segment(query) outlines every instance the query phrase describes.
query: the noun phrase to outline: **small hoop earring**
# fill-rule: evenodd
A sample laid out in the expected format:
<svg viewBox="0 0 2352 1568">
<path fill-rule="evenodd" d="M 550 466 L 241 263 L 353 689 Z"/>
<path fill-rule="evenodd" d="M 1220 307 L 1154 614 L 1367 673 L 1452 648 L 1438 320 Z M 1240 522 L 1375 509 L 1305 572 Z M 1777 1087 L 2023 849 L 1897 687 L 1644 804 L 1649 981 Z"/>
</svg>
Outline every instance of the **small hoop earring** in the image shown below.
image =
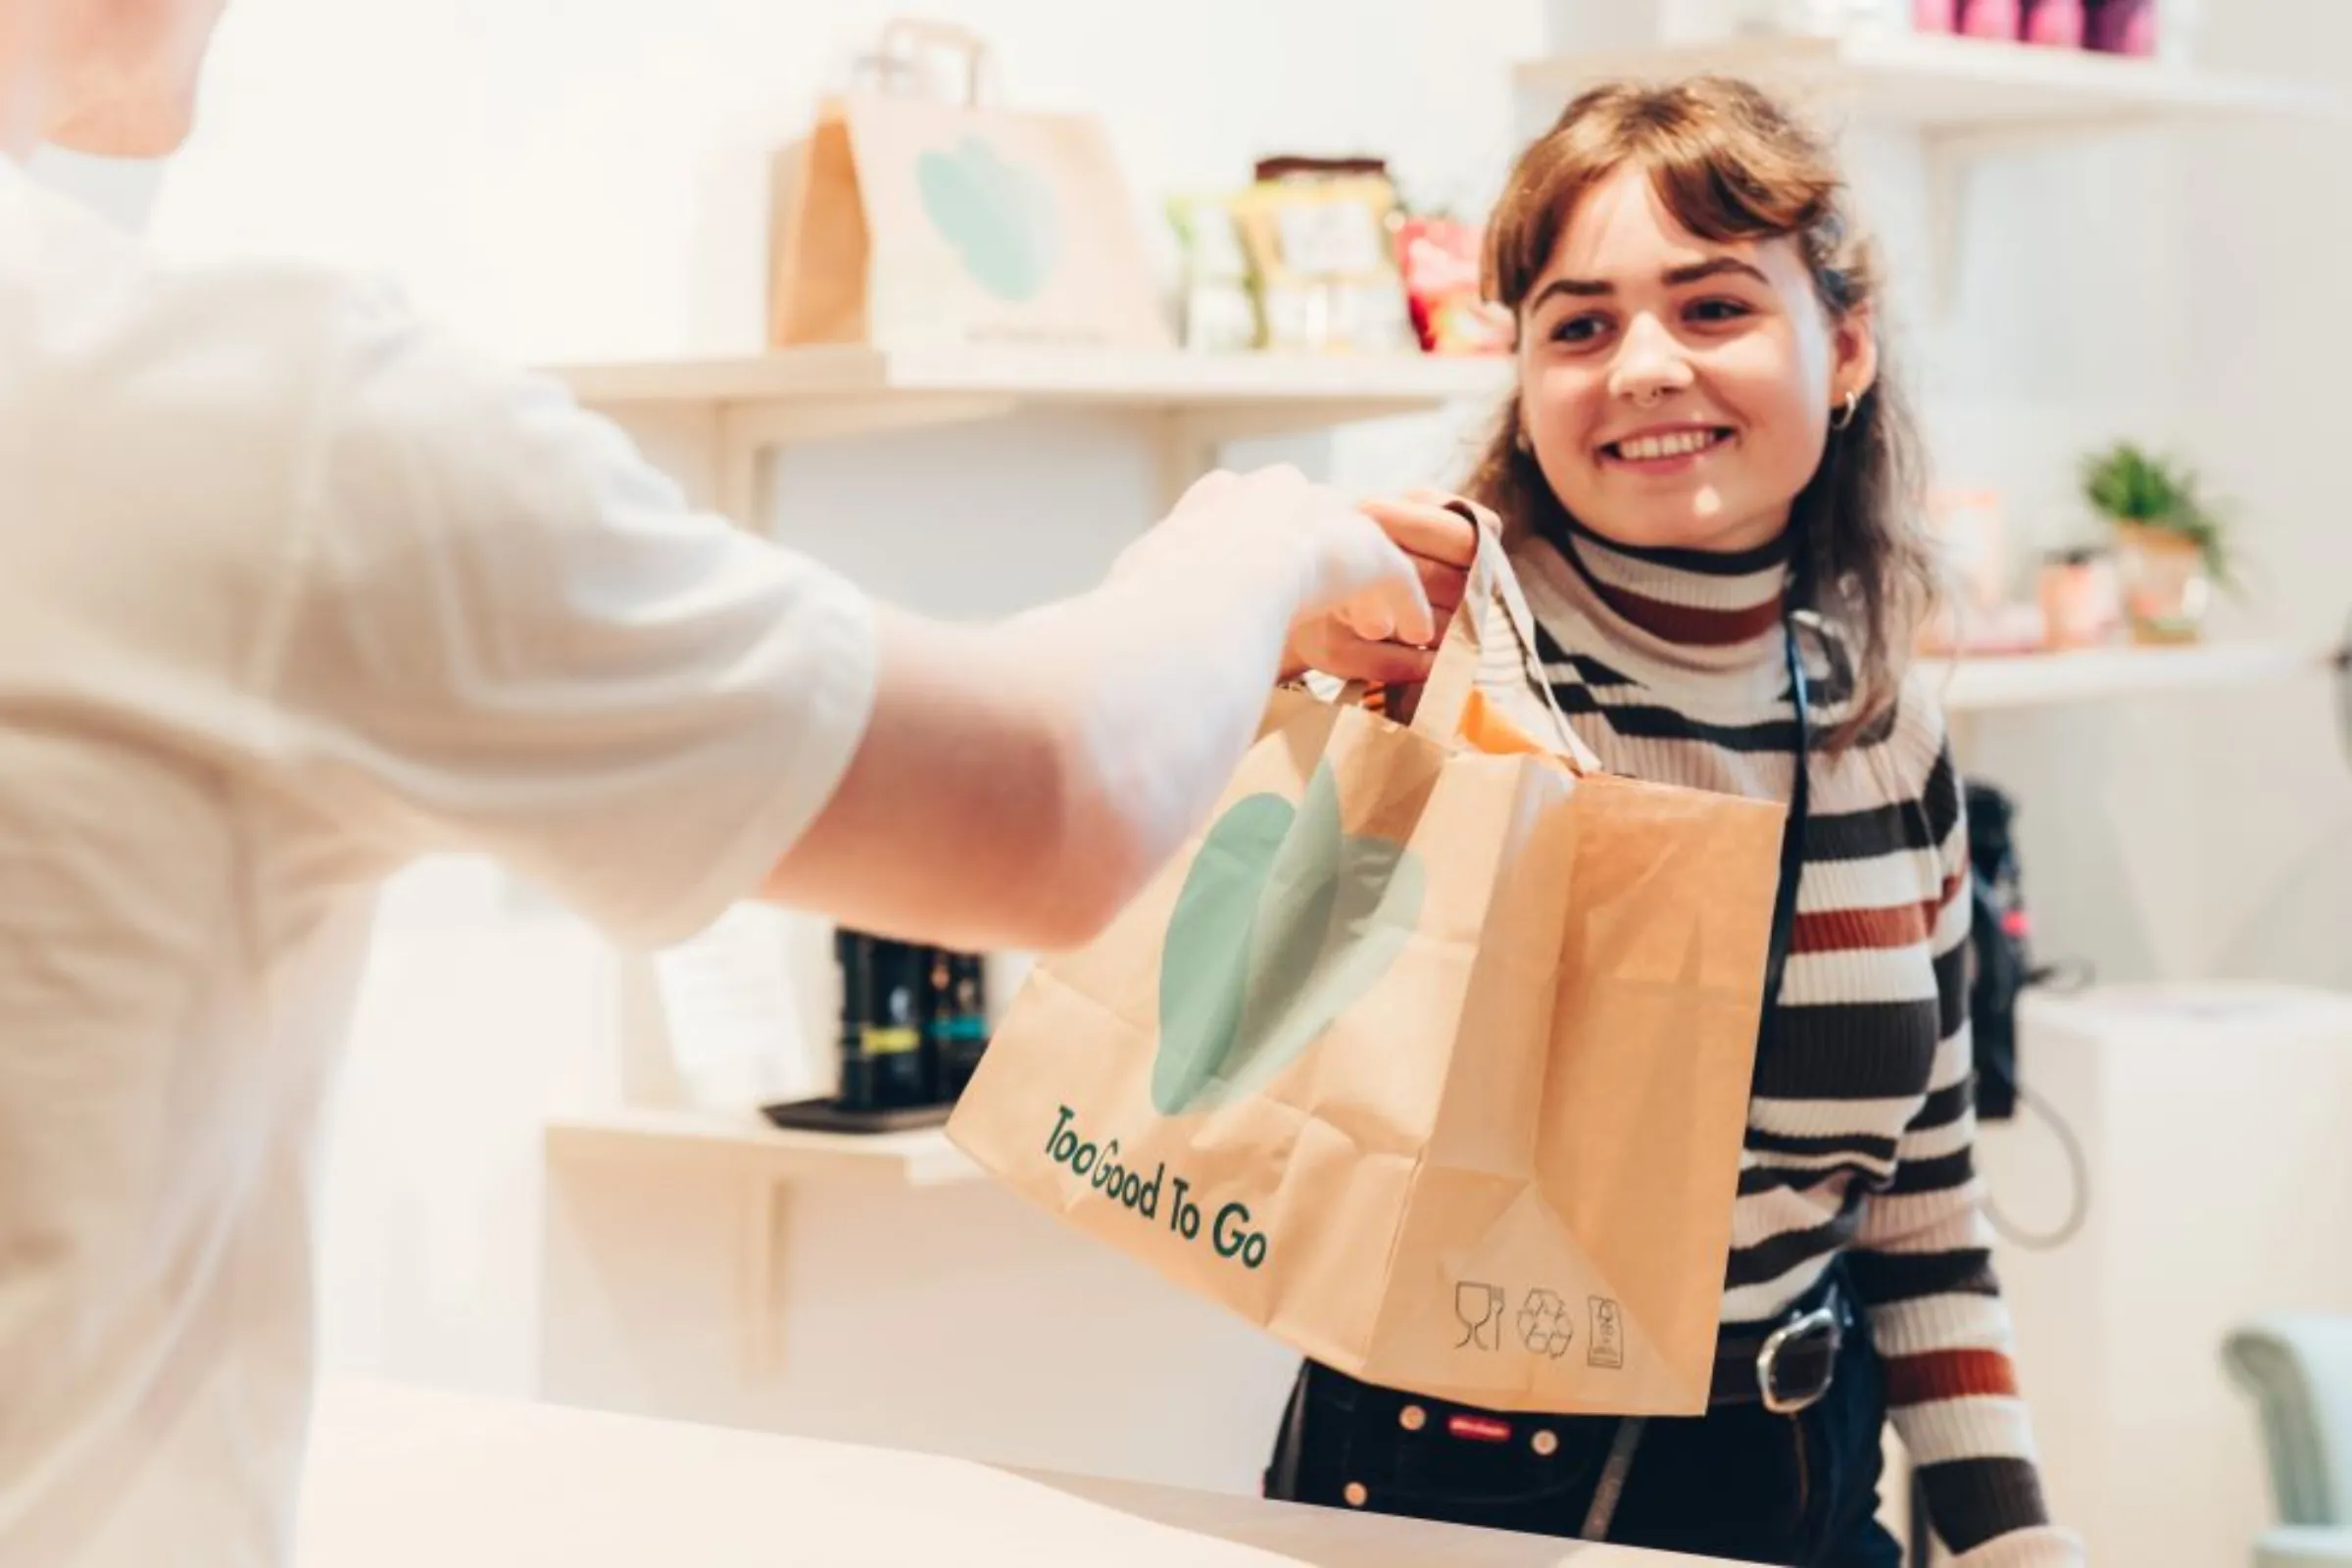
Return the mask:
<svg viewBox="0 0 2352 1568">
<path fill-rule="evenodd" d="M 1859 390 L 1849 390 L 1843 400 L 1841 409 L 1833 413 L 1831 426 L 1834 430 L 1842 431 L 1850 427 L 1858 415 L 1858 407 L 1861 394 Z"/>
</svg>

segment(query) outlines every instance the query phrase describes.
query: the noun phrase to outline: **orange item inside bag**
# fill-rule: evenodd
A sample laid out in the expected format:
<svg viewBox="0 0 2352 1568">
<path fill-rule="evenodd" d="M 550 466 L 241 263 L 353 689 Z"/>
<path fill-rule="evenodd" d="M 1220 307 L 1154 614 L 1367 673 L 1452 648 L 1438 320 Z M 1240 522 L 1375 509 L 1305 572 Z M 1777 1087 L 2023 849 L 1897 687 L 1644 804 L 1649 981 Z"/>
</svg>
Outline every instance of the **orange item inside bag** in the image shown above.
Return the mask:
<svg viewBox="0 0 2352 1568">
<path fill-rule="evenodd" d="M 1497 710 L 1481 691 L 1473 690 L 1467 695 L 1458 728 L 1459 739 L 1467 746 L 1484 754 L 1501 756 L 1530 755 L 1549 758 L 1566 763 L 1569 760 L 1548 749 Z M 1388 688 L 1377 684 L 1367 687 L 1361 704 L 1369 710 L 1393 717 Z"/>
<path fill-rule="evenodd" d="M 1465 703 L 1459 728 L 1460 737 L 1466 745 L 1489 755 L 1535 755 L 1567 763 L 1567 760 L 1544 746 L 1497 710 L 1480 691 L 1472 690 Z"/>
</svg>

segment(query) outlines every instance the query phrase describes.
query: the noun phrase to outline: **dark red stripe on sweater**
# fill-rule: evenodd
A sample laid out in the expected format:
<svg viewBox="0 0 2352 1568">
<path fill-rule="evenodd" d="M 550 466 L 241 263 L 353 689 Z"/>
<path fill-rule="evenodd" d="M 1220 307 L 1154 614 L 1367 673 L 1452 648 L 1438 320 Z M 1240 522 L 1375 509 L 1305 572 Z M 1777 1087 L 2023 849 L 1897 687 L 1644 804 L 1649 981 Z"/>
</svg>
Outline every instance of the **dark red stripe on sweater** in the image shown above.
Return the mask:
<svg viewBox="0 0 2352 1568">
<path fill-rule="evenodd" d="M 1943 909 L 1962 887 L 1961 879 L 1956 875 L 1944 878 L 1934 901 L 1884 907 L 1839 908 L 1800 912 L 1791 931 L 1791 952 L 1800 953 L 1882 951 L 1920 946 L 1929 942 Z"/>
<path fill-rule="evenodd" d="M 1790 934 L 1790 952 L 1797 954 L 1892 950 L 1923 945 L 1927 941 L 1930 929 L 1924 906 L 1908 905 L 1889 907 L 1831 909 L 1798 913 Z"/>
<path fill-rule="evenodd" d="M 1991 1396 L 2016 1397 L 2020 1392 L 2013 1362 L 2007 1354 L 1994 1349 L 1959 1348 L 1887 1358 L 1885 1363 L 1888 1403 L 1897 1407 L 1958 1398 Z"/>
<path fill-rule="evenodd" d="M 1720 647 L 1755 640 L 1779 625 L 1784 612 L 1777 596 L 1758 604 L 1735 609 L 1707 608 L 1660 601 L 1594 579 L 1592 583 L 1597 593 L 1626 619 L 1667 641 L 1688 646 Z"/>
</svg>

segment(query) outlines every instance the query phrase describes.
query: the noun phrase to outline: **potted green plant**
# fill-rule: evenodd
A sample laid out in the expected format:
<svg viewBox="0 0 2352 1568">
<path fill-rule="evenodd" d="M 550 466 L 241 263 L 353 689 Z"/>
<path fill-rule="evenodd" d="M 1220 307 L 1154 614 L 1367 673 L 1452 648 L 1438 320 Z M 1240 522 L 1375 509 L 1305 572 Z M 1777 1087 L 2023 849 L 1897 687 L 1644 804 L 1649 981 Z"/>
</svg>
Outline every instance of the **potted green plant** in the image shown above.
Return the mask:
<svg viewBox="0 0 2352 1568">
<path fill-rule="evenodd" d="M 2126 440 L 2085 460 L 2082 476 L 2084 494 L 2095 511 L 2109 522 L 2116 540 L 2118 575 L 2134 639 L 2143 643 L 2178 643 L 2197 640 L 2213 589 L 2234 585 L 2227 526 L 2192 470 Z"/>
</svg>

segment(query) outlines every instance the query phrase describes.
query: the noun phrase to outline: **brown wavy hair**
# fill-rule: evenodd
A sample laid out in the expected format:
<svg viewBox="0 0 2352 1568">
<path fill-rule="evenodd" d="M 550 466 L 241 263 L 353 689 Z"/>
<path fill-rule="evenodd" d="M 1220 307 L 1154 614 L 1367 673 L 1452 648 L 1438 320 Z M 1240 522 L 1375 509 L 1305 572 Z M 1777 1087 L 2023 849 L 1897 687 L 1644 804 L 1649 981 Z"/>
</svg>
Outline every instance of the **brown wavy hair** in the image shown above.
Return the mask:
<svg viewBox="0 0 2352 1568">
<path fill-rule="evenodd" d="M 1800 248 L 1822 305 L 1835 322 L 1880 302 L 1883 278 L 1879 253 L 1854 222 L 1844 182 L 1828 145 L 1768 95 L 1740 80 L 1709 76 L 1664 85 L 1618 83 L 1592 88 L 1569 104 L 1552 128 L 1523 152 L 1489 223 L 1484 262 L 1484 291 L 1518 318 L 1584 195 L 1625 168 L 1644 170 L 1665 207 L 1692 233 L 1720 244 L 1792 237 Z M 1842 429 L 1834 421 L 1820 466 L 1791 508 L 1792 600 L 1837 627 L 1854 664 L 1854 700 L 1829 741 L 1839 749 L 1891 709 L 1920 620 L 1933 608 L 1937 584 L 1923 521 L 1921 446 L 1908 403 L 1891 373 L 1882 335 L 1878 377 Z M 1515 389 L 1467 482 L 1470 497 L 1499 514 L 1512 540 L 1532 534 L 1565 544 L 1569 517 L 1522 440 L 1522 409 Z"/>
</svg>

